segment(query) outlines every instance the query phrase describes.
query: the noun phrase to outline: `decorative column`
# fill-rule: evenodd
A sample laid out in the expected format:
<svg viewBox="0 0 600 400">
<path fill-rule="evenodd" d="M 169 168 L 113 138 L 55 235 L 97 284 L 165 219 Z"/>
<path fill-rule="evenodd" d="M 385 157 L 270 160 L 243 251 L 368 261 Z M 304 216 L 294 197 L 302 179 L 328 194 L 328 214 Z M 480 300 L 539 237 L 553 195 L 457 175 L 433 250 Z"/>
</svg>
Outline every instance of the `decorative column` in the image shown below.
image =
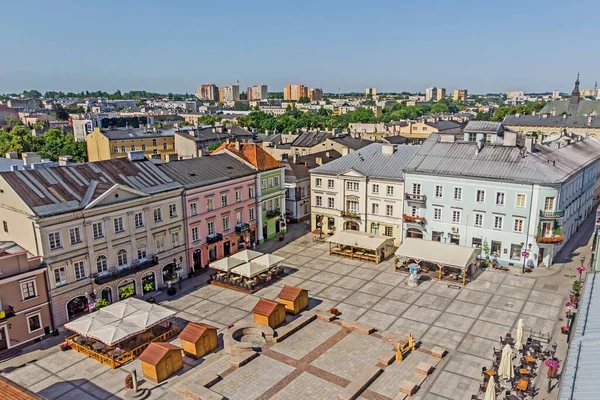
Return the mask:
<svg viewBox="0 0 600 400">
<path fill-rule="evenodd" d="M 132 262 L 136 260 L 137 260 L 137 250 L 136 235 L 135 231 L 136 231 L 134 216 L 134 212 L 132 211 L 128 211 L 127 213 L 129 229 L 130 233 L 130 238 L 132 249 L 131 263 Z"/>
<path fill-rule="evenodd" d="M 256 206 L 257 212 L 257 222 L 258 220 L 257 229 L 257 236 L 255 239 L 256 242 L 259 242 L 263 240 L 263 225 L 262 212 L 263 214 L 262 205 L 262 201 L 258 200 L 260 201 L 257 201 L 257 208 Z"/>
<path fill-rule="evenodd" d="M 146 206 L 143 210 L 143 215 L 146 233 L 146 242 L 147 254 L 152 255 L 156 255 L 156 250 L 154 247 L 155 245 L 153 237 L 152 237 L 150 225 L 153 220 L 150 219 L 150 208 Z"/>
<path fill-rule="evenodd" d="M 103 223 L 104 233 L 107 246 L 107 251 L 108 267 L 109 269 L 116 265 L 116 261 L 113 256 L 112 239 L 112 229 L 115 229 L 110 223 L 111 219 L 109 217 L 105 217 L 102 219 Z"/>
<path fill-rule="evenodd" d="M 94 268 L 95 263 L 94 244 L 94 238 L 92 228 L 92 223 L 88 221 L 84 222 L 85 238 L 87 244 L 88 250 L 88 259 L 90 271 L 89 276 L 96 272 Z"/>
</svg>

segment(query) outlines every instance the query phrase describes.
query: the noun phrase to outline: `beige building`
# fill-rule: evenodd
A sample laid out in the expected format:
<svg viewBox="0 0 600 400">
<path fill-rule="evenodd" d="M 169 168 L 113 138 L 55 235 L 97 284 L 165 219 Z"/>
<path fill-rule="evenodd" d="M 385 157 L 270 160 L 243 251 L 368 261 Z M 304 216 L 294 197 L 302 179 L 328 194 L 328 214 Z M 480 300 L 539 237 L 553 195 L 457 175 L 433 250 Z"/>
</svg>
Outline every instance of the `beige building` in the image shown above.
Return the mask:
<svg viewBox="0 0 600 400">
<path fill-rule="evenodd" d="M 176 153 L 174 145 L 174 129 L 156 128 L 149 130 L 145 129 L 103 130 L 99 128 L 95 128 L 86 138 L 86 142 L 89 162 L 122 158 L 126 158 L 128 152 L 142 150 L 145 156 L 149 158 L 153 155 L 160 155 L 161 160 L 168 160 L 172 155 Z"/>
<path fill-rule="evenodd" d="M 223 96 L 222 98 L 220 97 L 219 101 L 224 102 L 240 101 L 240 96 L 239 85 L 228 85 L 223 88 Z"/>
<path fill-rule="evenodd" d="M 247 99 L 248 101 L 259 100 L 257 101 L 263 100 L 267 100 L 268 98 L 268 89 L 267 85 L 263 84 L 259 85 L 255 85 L 251 87 L 248 87 L 247 92 Z"/>
<path fill-rule="evenodd" d="M 0 241 L 0 351 L 21 346 L 50 333 L 54 328 L 51 317 L 47 286 L 46 265 L 42 262 L 41 257 L 33 255 L 12 241 Z"/>
<path fill-rule="evenodd" d="M 366 96 L 369 97 L 376 97 L 377 93 L 377 92 L 376 88 L 366 88 L 365 93 Z"/>
<path fill-rule="evenodd" d="M 453 93 L 453 100 L 457 102 L 461 101 L 465 103 L 468 96 L 468 93 L 466 89 L 455 89 Z"/>
<path fill-rule="evenodd" d="M 429 87 L 431 88 L 426 88 L 425 95 L 425 101 L 434 101 L 436 100 L 437 92 L 437 88 L 433 87 Z"/>
<path fill-rule="evenodd" d="M 219 99 L 219 88 L 214 84 L 202 84 L 198 89 L 198 91 L 196 95 L 199 99 L 202 99 L 214 101 L 218 101 Z"/>
<path fill-rule="evenodd" d="M 506 128 L 512 131 L 527 134 L 536 133 L 545 137 L 544 139 L 552 137 L 555 138 L 562 135 L 571 134 L 600 138 L 600 117 L 594 116 L 570 116 L 564 115 L 558 116 L 554 116 L 546 114 L 540 115 L 522 115 L 517 114 L 505 116 L 503 123 Z"/>
<path fill-rule="evenodd" d="M 444 88 L 437 88 L 436 93 L 436 100 L 439 101 L 445 98 L 446 96 L 446 89 Z"/>
<path fill-rule="evenodd" d="M 188 274 L 185 246 L 184 211 L 182 204 L 182 186 L 165 175 L 151 162 L 143 158 L 142 151 L 130 152 L 130 157 L 98 162 L 59 167 L 0 173 L 0 215 L 4 228 L 0 233 L 0 240 L 16 240 L 33 255 L 42 257 L 47 266 L 54 321 L 56 328 L 94 308 L 95 302 L 102 299 L 109 303 L 131 296 L 144 297 Z"/>
<path fill-rule="evenodd" d="M 226 88 L 222 87 L 218 89 L 218 96 L 217 101 L 220 102 L 225 102 L 225 89 Z"/>
</svg>

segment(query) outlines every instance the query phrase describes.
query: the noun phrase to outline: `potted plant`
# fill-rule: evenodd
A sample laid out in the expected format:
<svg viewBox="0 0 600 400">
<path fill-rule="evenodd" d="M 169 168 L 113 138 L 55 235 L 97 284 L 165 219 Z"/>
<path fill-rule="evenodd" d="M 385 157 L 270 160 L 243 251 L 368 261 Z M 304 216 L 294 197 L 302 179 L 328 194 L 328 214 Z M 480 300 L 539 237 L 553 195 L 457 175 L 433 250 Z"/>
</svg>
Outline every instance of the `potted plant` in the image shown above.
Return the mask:
<svg viewBox="0 0 600 400">
<path fill-rule="evenodd" d="M 133 379 L 132 374 L 127 374 L 125 378 L 125 388 L 128 389 L 133 389 L 134 385 L 133 384 Z"/>
<path fill-rule="evenodd" d="M 151 282 L 149 282 L 144 285 L 144 291 L 147 293 L 154 291 L 154 284 Z"/>
<path fill-rule="evenodd" d="M 131 286 L 126 286 L 122 288 L 121 289 L 121 299 L 125 299 L 130 297 L 134 295 L 134 288 Z"/>
<path fill-rule="evenodd" d="M 551 359 L 549 358 L 544 361 L 544 365 L 548 368 L 547 372 L 547 376 L 550 377 L 555 378 L 560 367 L 560 363 L 559 363 L 558 359 L 554 358 Z"/>
<path fill-rule="evenodd" d="M 176 294 L 176 288 L 174 286 L 170 285 L 169 286 L 167 290 L 167 294 L 170 296 L 172 296 Z"/>
<path fill-rule="evenodd" d="M 488 262 L 489 264 L 490 248 L 489 243 L 486 241 L 485 240 L 482 244 L 482 249 L 485 255 L 486 259 Z"/>
<path fill-rule="evenodd" d="M 338 316 L 340 313 L 338 309 L 334 307 L 333 306 L 330 310 L 329 309 L 330 313 L 336 316 Z"/>
<path fill-rule="evenodd" d="M 68 342 L 64 342 L 60 344 L 60 347 L 61 351 L 66 351 L 70 349 L 70 346 Z"/>
<path fill-rule="evenodd" d="M 104 299 L 100 299 L 96 301 L 95 305 L 95 309 L 98 310 L 109 305 L 108 301 Z"/>
<path fill-rule="evenodd" d="M 564 325 L 562 326 L 561 327 L 561 332 L 564 334 L 568 334 L 570 330 L 570 328 L 568 326 Z"/>
</svg>

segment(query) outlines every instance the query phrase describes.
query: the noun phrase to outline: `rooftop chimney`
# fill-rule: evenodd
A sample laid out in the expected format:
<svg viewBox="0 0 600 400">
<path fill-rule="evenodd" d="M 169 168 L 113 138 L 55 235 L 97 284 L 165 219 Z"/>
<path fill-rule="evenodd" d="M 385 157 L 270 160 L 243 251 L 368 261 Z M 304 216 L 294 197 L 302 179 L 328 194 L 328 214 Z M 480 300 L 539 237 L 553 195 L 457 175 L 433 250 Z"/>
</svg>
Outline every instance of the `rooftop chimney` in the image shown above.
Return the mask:
<svg viewBox="0 0 600 400">
<path fill-rule="evenodd" d="M 534 143 L 534 138 L 530 136 L 527 136 L 525 139 L 525 144 L 524 146 L 526 151 L 530 153 L 533 153 L 535 148 Z"/>
<path fill-rule="evenodd" d="M 145 159 L 143 150 L 136 150 L 134 151 L 130 151 L 127 153 L 129 161 L 142 161 Z"/>
<path fill-rule="evenodd" d="M 347 147 L 343 147 L 342 150 L 342 156 L 345 156 L 349 154 L 349 148 Z"/>
<path fill-rule="evenodd" d="M 59 156 L 58 160 L 59 166 L 65 166 L 71 163 L 72 161 L 72 157 L 69 155 L 62 155 L 64 156 Z"/>
<path fill-rule="evenodd" d="M 315 161 L 317 165 L 321 166 L 323 163 L 322 157 L 316 157 Z"/>
<path fill-rule="evenodd" d="M 238 150 L 239 152 L 240 148 L 240 143 L 239 141 L 235 141 L 235 146 L 236 150 Z"/>
<path fill-rule="evenodd" d="M 18 159 L 18 153 L 16 152 L 8 152 L 5 154 L 5 158 L 10 159 Z"/>
<path fill-rule="evenodd" d="M 41 156 L 34 152 L 24 152 L 26 153 L 22 153 L 22 158 L 24 162 L 25 165 L 30 166 L 35 163 L 41 162 L 42 160 Z"/>
<path fill-rule="evenodd" d="M 395 154 L 393 153 L 396 151 L 396 147 L 394 145 L 388 144 L 383 144 L 382 147 L 382 154 L 387 155 Z"/>
<path fill-rule="evenodd" d="M 517 138 L 517 132 L 505 131 L 504 134 L 504 141 L 503 145 L 506 146 L 512 146 L 512 147 L 516 146 Z"/>
<path fill-rule="evenodd" d="M 476 154 L 478 154 L 483 149 L 485 142 L 485 138 L 480 138 L 478 139 L 476 145 L 477 143 Z"/>
<path fill-rule="evenodd" d="M 440 137 L 440 142 L 448 143 L 452 143 L 455 142 L 455 136 L 452 134 L 441 134 Z"/>
</svg>

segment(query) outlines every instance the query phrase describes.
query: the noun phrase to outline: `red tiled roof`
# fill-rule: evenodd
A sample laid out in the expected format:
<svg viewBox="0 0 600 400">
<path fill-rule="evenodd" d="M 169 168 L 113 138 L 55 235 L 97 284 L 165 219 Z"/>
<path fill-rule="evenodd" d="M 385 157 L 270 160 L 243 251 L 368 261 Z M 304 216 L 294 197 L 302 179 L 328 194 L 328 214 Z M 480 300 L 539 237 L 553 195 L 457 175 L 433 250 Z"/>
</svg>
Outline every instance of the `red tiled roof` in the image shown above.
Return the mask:
<svg viewBox="0 0 600 400">
<path fill-rule="evenodd" d="M 232 142 L 228 143 L 223 143 L 211 154 L 215 154 L 221 151 L 226 150 L 230 151 L 230 152 L 248 162 L 260 171 L 265 171 L 277 168 L 282 167 L 282 164 L 274 158 L 257 144 L 253 143 L 239 143 Z"/>
<path fill-rule="evenodd" d="M 279 299 L 291 301 L 295 301 L 298 297 L 305 289 L 302 289 L 302 288 L 285 285 L 281 291 L 278 296 Z"/>
<path fill-rule="evenodd" d="M 264 316 L 270 316 L 275 310 L 279 304 L 279 303 L 261 298 L 254 308 L 252 313 Z"/>
<path fill-rule="evenodd" d="M 0 375 L 0 400 L 44 400 L 45 398 L 32 392 L 18 384 Z"/>
<path fill-rule="evenodd" d="M 187 325 L 181 333 L 180 332 L 179 339 L 194 343 L 198 341 L 203 335 L 207 330 L 217 330 L 217 328 L 206 324 L 189 322 Z"/>
<path fill-rule="evenodd" d="M 153 365 L 157 365 L 160 360 L 171 350 L 181 350 L 181 348 L 170 343 L 166 342 L 155 342 L 150 344 L 142 354 L 138 358 L 143 362 Z"/>
</svg>

